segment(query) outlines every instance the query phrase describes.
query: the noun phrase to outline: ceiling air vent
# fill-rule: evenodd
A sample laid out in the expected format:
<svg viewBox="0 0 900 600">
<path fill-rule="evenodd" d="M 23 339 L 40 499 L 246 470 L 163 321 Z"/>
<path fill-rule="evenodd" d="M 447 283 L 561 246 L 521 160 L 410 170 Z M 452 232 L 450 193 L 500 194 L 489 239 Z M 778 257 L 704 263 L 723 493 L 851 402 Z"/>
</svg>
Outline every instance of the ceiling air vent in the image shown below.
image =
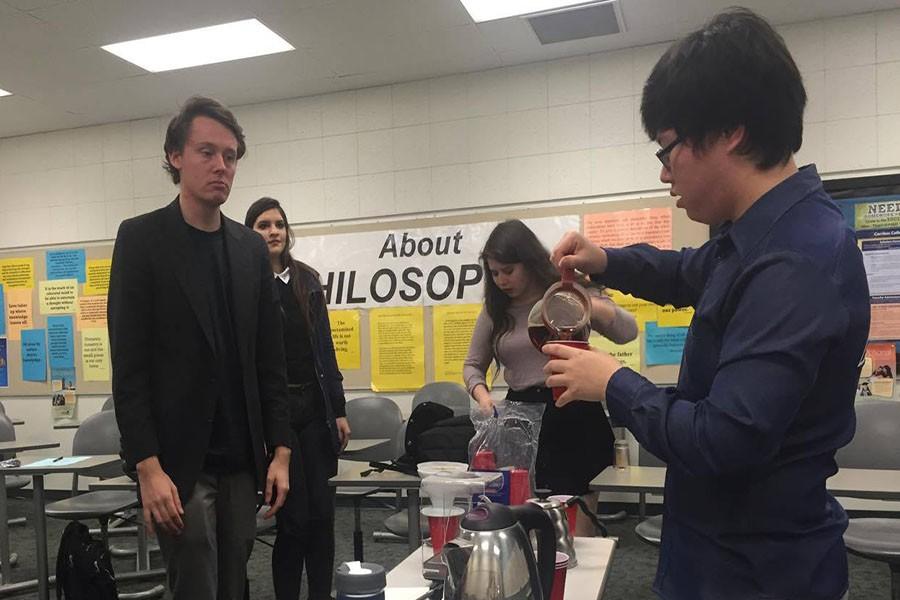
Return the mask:
<svg viewBox="0 0 900 600">
<path fill-rule="evenodd" d="M 625 30 L 624 23 L 622 19 L 618 0 L 607 0 L 602 2 L 598 2 L 525 16 L 530 24 L 542 45 L 619 33 Z"/>
</svg>

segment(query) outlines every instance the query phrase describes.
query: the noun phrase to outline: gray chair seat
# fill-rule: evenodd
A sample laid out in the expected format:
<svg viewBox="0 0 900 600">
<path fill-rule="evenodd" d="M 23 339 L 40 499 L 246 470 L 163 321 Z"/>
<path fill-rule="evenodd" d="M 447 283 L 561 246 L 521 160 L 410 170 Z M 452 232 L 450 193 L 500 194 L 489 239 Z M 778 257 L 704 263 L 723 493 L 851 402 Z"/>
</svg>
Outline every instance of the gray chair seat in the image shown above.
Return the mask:
<svg viewBox="0 0 900 600">
<path fill-rule="evenodd" d="M 849 551 L 864 557 L 890 563 L 900 564 L 900 519 L 876 518 L 852 518 L 844 535 L 844 542 Z"/>
<path fill-rule="evenodd" d="M 636 535 L 644 542 L 654 546 L 659 546 L 661 542 L 661 535 L 663 519 L 662 515 L 656 515 L 648 518 L 640 522 L 635 528 Z"/>
<path fill-rule="evenodd" d="M 405 541 L 408 536 L 408 513 L 405 509 L 388 517 L 383 523 L 386 530 L 395 535 L 401 537 Z M 420 515 L 420 526 L 423 537 L 430 537 L 430 532 L 427 517 Z"/>
<path fill-rule="evenodd" d="M 6 476 L 5 481 L 7 490 L 21 489 L 25 487 L 31 483 L 31 478 L 26 476 Z"/>
<path fill-rule="evenodd" d="M 48 517 L 68 520 L 100 518 L 137 506 L 138 502 L 135 492 L 130 491 L 100 491 L 96 492 L 90 492 L 51 503 L 46 506 L 46 513 Z"/>
</svg>

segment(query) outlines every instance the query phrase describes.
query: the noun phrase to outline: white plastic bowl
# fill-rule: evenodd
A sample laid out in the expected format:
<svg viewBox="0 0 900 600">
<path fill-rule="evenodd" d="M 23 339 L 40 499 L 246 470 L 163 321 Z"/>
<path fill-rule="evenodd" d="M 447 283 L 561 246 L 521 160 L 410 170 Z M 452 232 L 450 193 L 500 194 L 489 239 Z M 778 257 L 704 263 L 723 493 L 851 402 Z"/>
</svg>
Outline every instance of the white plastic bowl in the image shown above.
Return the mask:
<svg viewBox="0 0 900 600">
<path fill-rule="evenodd" d="M 438 474 L 446 474 L 451 475 L 457 473 L 468 471 L 468 464 L 459 462 L 445 461 L 429 461 L 427 462 L 419 463 L 417 467 L 419 476 L 423 478 L 427 476 Z"/>
</svg>

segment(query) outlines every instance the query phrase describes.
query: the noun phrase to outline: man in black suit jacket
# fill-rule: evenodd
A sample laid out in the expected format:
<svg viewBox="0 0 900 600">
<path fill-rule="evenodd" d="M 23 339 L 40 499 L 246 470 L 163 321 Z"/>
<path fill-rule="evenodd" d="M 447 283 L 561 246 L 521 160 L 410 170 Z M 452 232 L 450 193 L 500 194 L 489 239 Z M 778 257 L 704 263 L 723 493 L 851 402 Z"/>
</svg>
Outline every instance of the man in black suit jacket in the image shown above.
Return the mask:
<svg viewBox="0 0 900 600">
<path fill-rule="evenodd" d="M 113 391 L 125 462 L 137 471 L 146 527 L 157 532 L 167 568 L 170 589 L 177 600 L 243 599 L 247 563 L 255 535 L 256 493 L 263 488 L 270 516 L 280 508 L 288 492 L 289 422 L 281 324 L 266 246 L 259 235 L 222 215 L 219 207 L 228 199 L 238 160 L 246 150 L 242 131 L 231 112 L 214 100 L 192 97 L 169 125 L 165 142 L 166 168 L 181 191 L 169 206 L 122 222 L 113 254 L 108 313 L 113 369 Z"/>
</svg>

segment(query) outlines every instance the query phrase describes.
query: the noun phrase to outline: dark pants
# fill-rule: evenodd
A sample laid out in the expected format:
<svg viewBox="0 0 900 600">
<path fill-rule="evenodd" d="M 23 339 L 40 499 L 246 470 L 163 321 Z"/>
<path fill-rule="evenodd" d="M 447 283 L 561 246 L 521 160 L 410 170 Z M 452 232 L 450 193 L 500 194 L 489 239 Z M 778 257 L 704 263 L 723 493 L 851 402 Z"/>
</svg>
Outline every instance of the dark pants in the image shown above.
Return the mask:
<svg viewBox="0 0 900 600">
<path fill-rule="evenodd" d="M 277 532 L 272 555 L 272 567 L 274 588 L 277 600 L 297 600 L 300 595 L 301 580 L 305 565 L 307 574 L 309 600 L 326 600 L 331 597 L 332 575 L 335 549 L 334 534 L 334 520 L 328 521 L 310 521 L 297 531 L 283 531 L 281 527 Z"/>
<path fill-rule="evenodd" d="M 179 536 L 171 536 L 159 531 L 157 533 L 167 572 L 169 587 L 174 600 L 243 600 L 248 560 L 255 540 L 256 486 L 254 474 L 245 472 L 223 475 L 201 473 L 189 500 L 184 506 L 184 530 Z"/>
<path fill-rule="evenodd" d="M 291 489 L 285 504 L 277 515 L 277 531 L 272 557 L 272 567 L 274 588 L 277 600 L 295 600 L 299 598 L 302 574 L 305 566 L 310 600 L 324 600 L 331 597 L 331 591 L 335 548 L 334 535 L 334 489 L 328 485 L 328 479 L 337 473 L 337 460 L 332 444 L 331 433 L 323 418 L 315 418 L 312 422 L 294 424 L 292 438 L 292 458 L 290 466 Z"/>
</svg>

